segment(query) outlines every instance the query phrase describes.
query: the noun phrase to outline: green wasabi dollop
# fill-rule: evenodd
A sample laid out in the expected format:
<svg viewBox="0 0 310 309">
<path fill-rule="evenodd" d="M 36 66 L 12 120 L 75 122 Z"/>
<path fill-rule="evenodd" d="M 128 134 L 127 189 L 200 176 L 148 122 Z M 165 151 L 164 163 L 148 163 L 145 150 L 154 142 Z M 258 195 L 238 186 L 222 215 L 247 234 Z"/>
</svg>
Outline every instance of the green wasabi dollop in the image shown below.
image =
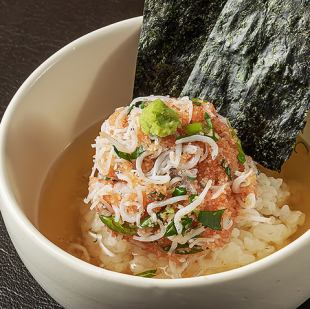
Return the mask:
<svg viewBox="0 0 310 309">
<path fill-rule="evenodd" d="M 179 127 L 181 123 L 177 112 L 167 106 L 164 102 L 159 99 L 156 99 L 150 103 L 143 109 L 139 119 L 141 128 L 143 133 L 161 137 L 165 137 L 176 133 L 177 128 Z"/>
</svg>

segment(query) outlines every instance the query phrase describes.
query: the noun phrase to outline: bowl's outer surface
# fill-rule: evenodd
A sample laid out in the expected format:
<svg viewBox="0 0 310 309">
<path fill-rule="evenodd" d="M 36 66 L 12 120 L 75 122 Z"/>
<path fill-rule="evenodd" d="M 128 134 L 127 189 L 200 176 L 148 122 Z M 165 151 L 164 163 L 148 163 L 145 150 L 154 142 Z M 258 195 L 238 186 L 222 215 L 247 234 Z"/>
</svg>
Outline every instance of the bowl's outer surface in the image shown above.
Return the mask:
<svg viewBox="0 0 310 309">
<path fill-rule="evenodd" d="M 310 259 L 310 236 L 308 232 L 288 246 L 267 258 L 247 266 L 231 271 L 206 277 L 170 280 L 147 279 L 110 272 L 85 263 L 69 255 L 48 241 L 36 228 L 37 200 L 42 183 L 51 163 L 69 142 L 91 124 L 108 115 L 118 106 L 128 104 L 132 92 L 138 38 L 141 24 L 141 18 L 135 18 L 103 28 L 70 44 L 50 58 L 31 75 L 14 97 L 1 123 L 0 136 L 0 177 L 1 211 L 11 238 L 18 253 L 31 273 L 47 292 L 66 308 L 156 308 L 160 306 L 176 308 L 210 308 L 227 306 L 231 308 L 295 308 L 310 296 L 310 271 L 307 266 Z M 305 129 L 306 134 L 309 142 L 309 130 Z"/>
</svg>

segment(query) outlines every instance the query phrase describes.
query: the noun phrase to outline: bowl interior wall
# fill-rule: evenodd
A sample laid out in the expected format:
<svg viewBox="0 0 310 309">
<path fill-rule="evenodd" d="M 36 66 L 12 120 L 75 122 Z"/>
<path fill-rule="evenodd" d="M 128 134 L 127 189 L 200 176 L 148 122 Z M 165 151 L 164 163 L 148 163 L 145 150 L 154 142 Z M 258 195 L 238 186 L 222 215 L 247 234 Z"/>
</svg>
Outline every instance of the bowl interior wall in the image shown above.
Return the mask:
<svg viewBox="0 0 310 309">
<path fill-rule="evenodd" d="M 32 223 L 36 224 L 37 210 L 37 202 L 42 184 L 49 168 L 61 152 L 75 137 L 92 124 L 107 116 L 118 106 L 126 105 L 131 100 L 137 50 L 137 44 L 140 28 L 140 20 L 124 32 L 125 23 L 118 26 L 116 31 L 109 33 L 108 29 L 102 29 L 72 44 L 56 54 L 40 67 L 24 85 L 24 92 L 13 99 L 19 101 L 14 110 L 14 114 L 9 123 L 5 153 L 6 166 L 7 170 L 5 171 L 18 203 Z"/>
</svg>

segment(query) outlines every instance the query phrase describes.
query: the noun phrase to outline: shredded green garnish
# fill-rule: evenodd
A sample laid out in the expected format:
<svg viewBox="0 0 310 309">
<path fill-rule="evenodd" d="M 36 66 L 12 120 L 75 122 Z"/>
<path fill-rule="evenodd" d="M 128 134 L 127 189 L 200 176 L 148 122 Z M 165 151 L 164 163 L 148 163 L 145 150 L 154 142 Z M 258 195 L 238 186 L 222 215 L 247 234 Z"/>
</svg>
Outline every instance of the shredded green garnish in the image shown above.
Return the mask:
<svg viewBox="0 0 310 309">
<path fill-rule="evenodd" d="M 137 274 L 134 276 L 138 276 L 146 278 L 152 278 L 156 275 L 157 269 L 149 269 L 151 270 L 147 270 L 143 272 Z"/>
<path fill-rule="evenodd" d="M 186 177 L 189 179 L 187 180 L 193 181 L 197 179 L 197 177 L 191 176 Z"/>
<path fill-rule="evenodd" d="M 122 234 L 129 235 L 136 235 L 137 226 L 136 228 L 136 226 L 127 224 L 128 223 L 123 224 L 123 225 L 118 222 L 115 221 L 115 219 L 114 215 L 110 216 L 99 215 L 100 220 L 109 228 L 114 231 Z"/>
<path fill-rule="evenodd" d="M 221 223 L 221 219 L 225 209 L 219 209 L 221 210 L 213 211 L 200 211 L 198 216 L 198 220 L 203 226 L 208 227 L 214 230 L 222 230 Z"/>
<path fill-rule="evenodd" d="M 187 191 L 188 190 L 184 187 L 175 187 L 173 193 L 172 191 L 172 195 L 173 197 L 178 196 L 186 195 Z"/>
<path fill-rule="evenodd" d="M 120 151 L 114 146 L 113 145 L 115 153 L 119 156 L 117 157 L 119 157 L 128 161 L 135 160 L 141 155 L 144 151 L 142 146 L 137 147 L 135 151 L 132 153 L 128 153 Z"/>
</svg>

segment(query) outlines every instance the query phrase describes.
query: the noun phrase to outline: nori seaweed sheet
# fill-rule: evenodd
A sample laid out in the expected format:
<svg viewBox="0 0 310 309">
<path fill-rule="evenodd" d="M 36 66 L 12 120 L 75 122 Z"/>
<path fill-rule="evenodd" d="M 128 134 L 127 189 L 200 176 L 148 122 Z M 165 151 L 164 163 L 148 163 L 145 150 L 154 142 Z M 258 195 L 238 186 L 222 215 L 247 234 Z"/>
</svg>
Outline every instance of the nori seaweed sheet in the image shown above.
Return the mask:
<svg viewBox="0 0 310 309">
<path fill-rule="evenodd" d="M 226 1 L 224 0 L 146 0 L 144 7 L 144 17 L 142 29 L 140 37 L 134 93 L 134 97 L 153 94 L 165 94 L 178 97 L 186 82 L 203 47 L 209 34 L 212 30 L 215 23 Z"/>
<path fill-rule="evenodd" d="M 231 121 L 233 127 L 237 129 L 245 152 L 253 157 L 255 161 L 271 169 L 279 170 L 284 162 L 290 155 L 294 147 L 298 133 L 302 130 L 306 122 L 306 116 L 310 106 L 310 89 L 309 85 L 310 65 L 309 1 L 297 0 L 228 0 L 194 67 L 190 77 L 181 94 L 207 99 L 214 103 L 220 113 Z"/>
</svg>

